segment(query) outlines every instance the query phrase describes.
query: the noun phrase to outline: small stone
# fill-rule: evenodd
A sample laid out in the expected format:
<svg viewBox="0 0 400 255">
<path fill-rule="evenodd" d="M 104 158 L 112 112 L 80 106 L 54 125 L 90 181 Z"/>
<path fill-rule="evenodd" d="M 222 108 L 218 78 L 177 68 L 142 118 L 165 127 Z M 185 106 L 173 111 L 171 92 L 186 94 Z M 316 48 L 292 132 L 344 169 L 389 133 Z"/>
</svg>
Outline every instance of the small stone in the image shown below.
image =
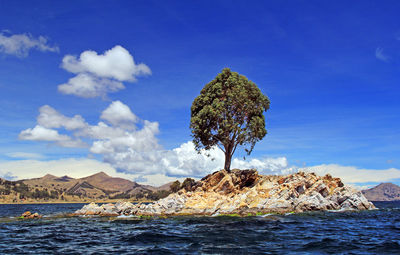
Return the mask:
<svg viewBox="0 0 400 255">
<path fill-rule="evenodd" d="M 23 218 L 31 216 L 33 214 L 29 211 L 24 212 L 21 216 L 22 217 L 25 217 Z"/>
</svg>

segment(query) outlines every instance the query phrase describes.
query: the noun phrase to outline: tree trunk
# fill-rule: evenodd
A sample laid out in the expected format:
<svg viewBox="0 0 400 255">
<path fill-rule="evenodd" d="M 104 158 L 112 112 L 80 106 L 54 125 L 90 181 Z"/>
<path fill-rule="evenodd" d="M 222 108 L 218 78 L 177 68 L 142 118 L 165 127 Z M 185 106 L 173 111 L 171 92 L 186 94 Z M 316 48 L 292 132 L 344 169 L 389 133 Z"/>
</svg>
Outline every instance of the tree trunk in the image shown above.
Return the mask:
<svg viewBox="0 0 400 255">
<path fill-rule="evenodd" d="M 228 152 L 225 152 L 225 164 L 224 169 L 229 172 L 230 172 L 231 160 L 232 156 L 230 152 L 226 151 Z"/>
</svg>

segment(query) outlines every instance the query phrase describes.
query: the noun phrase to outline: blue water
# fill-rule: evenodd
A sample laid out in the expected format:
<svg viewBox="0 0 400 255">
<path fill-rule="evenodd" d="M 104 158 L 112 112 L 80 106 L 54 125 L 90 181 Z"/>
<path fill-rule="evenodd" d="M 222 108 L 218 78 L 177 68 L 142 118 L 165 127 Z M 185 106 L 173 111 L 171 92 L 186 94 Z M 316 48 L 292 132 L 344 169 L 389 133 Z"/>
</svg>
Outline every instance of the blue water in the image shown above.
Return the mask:
<svg viewBox="0 0 400 255">
<path fill-rule="evenodd" d="M 298 214 L 282 216 L 271 215 L 266 217 L 181 217 L 142 219 L 124 219 L 79 217 L 69 218 L 62 215 L 80 209 L 83 204 L 4 205 L 0 205 L 0 254 L 9 254 L 116 254 L 261 254 L 400 254 L 400 202 L 376 202 L 375 204 L 380 210 L 356 212 L 325 212 Z M 20 220 L 13 218 L 28 210 L 45 215 L 41 220 Z"/>
</svg>

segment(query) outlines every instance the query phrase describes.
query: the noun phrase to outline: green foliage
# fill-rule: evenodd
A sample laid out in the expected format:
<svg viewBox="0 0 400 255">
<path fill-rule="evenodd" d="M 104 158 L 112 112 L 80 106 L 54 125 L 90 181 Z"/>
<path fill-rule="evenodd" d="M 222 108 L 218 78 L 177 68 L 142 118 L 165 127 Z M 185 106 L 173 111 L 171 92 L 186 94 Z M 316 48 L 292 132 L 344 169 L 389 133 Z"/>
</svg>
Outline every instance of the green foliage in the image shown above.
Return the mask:
<svg viewBox="0 0 400 255">
<path fill-rule="evenodd" d="M 56 198 L 55 199 L 59 198 L 58 197 L 58 193 L 55 193 L 53 190 L 49 195 L 49 193 L 46 189 L 40 190 L 36 188 L 34 191 L 29 194 L 26 195 L 26 197 L 31 197 L 35 199 Z"/>
<path fill-rule="evenodd" d="M 217 216 L 219 217 L 242 217 L 240 215 L 236 213 L 231 213 L 233 214 L 221 214 Z"/>
<path fill-rule="evenodd" d="M 250 155 L 256 143 L 266 135 L 264 111 L 269 109 L 270 102 L 267 96 L 262 93 L 255 83 L 249 80 L 244 76 L 225 68 L 216 78 L 206 85 L 201 91 L 199 96 L 195 98 L 191 108 L 191 121 L 190 126 L 196 150 L 200 151 L 202 149 L 208 150 L 217 145 L 225 154 L 225 169 L 230 171 L 230 163 L 232 156 L 239 145 L 245 147 L 245 151 Z"/>
<path fill-rule="evenodd" d="M 59 195 L 58 191 L 54 190 L 51 190 L 50 193 L 50 197 L 54 199 L 58 199 Z"/>
<path fill-rule="evenodd" d="M 0 188 L 0 195 L 9 195 L 11 193 L 10 189 L 4 188 Z"/>
<path fill-rule="evenodd" d="M 175 193 L 176 192 L 181 188 L 181 185 L 179 181 L 177 180 L 171 184 L 170 187 L 171 192 Z"/>
<path fill-rule="evenodd" d="M 140 200 L 140 199 L 144 198 L 144 194 L 143 193 L 139 193 L 136 195 L 136 199 Z"/>
<path fill-rule="evenodd" d="M 14 187 L 13 186 L 14 191 L 19 192 L 17 193 L 25 194 L 29 192 L 29 186 L 23 183 L 23 182 L 20 182 L 16 183 Z"/>
<path fill-rule="evenodd" d="M 139 217 L 138 215 L 139 219 L 152 219 L 152 216 L 148 215 L 139 215 Z"/>
<path fill-rule="evenodd" d="M 191 188 L 195 185 L 196 181 L 194 179 L 190 178 L 186 178 L 183 183 L 182 182 L 181 188 L 183 188 L 187 191 L 191 190 Z"/>
<path fill-rule="evenodd" d="M 156 201 L 157 200 L 167 197 L 167 196 L 172 193 L 169 191 L 164 190 L 160 190 L 155 192 L 149 191 L 149 193 L 147 195 L 147 199 Z"/>
<path fill-rule="evenodd" d="M 133 196 L 131 194 L 127 193 L 126 193 L 122 192 L 124 193 L 114 194 L 116 195 L 111 195 L 109 196 L 111 200 L 112 199 L 129 199 Z"/>
</svg>

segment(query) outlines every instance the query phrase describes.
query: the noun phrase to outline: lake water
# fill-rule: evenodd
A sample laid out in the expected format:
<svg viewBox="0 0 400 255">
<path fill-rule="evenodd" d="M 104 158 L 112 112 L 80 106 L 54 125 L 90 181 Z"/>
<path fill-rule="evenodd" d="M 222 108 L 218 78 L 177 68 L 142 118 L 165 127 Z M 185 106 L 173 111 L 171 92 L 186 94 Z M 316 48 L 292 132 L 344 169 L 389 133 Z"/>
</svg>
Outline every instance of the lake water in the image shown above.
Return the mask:
<svg viewBox="0 0 400 255">
<path fill-rule="evenodd" d="M 272 215 L 264 217 L 257 216 L 251 217 L 178 217 L 145 219 L 121 218 L 117 219 L 80 217 L 68 218 L 62 215 L 81 208 L 84 204 L 0 205 L 0 254 L 111 254 L 171 254 L 285 254 L 400 254 L 400 202 L 375 202 L 379 210 L 355 212 L 323 212 L 296 214 L 281 216 Z M 15 217 L 28 210 L 45 215 L 42 219 L 32 220 L 19 220 Z"/>
</svg>

